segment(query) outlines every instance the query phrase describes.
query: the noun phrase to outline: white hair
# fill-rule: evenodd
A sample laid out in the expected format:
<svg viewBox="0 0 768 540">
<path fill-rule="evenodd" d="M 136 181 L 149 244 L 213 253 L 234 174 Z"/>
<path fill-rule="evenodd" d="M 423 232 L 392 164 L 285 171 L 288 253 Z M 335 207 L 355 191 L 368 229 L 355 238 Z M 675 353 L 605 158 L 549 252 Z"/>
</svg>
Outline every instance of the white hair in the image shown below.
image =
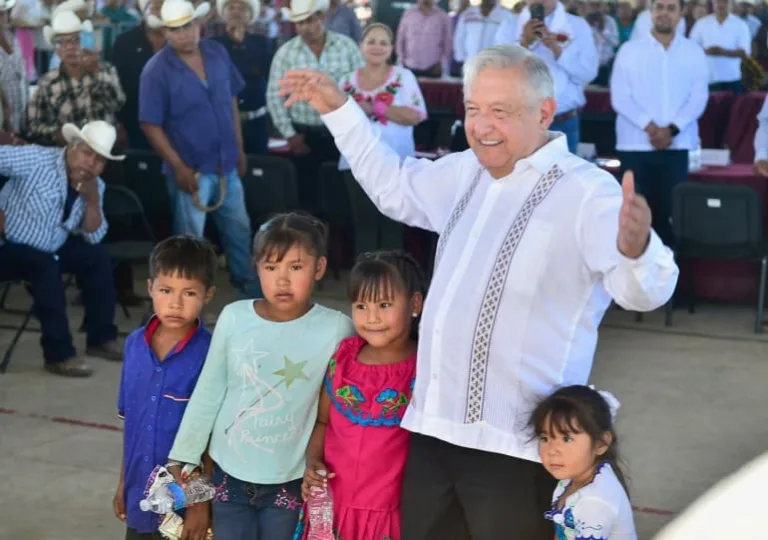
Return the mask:
<svg viewBox="0 0 768 540">
<path fill-rule="evenodd" d="M 555 91 L 554 82 L 550 70 L 543 60 L 525 48 L 514 45 L 495 45 L 482 50 L 463 65 L 463 87 L 464 95 L 467 96 L 479 72 L 485 69 L 501 69 L 522 68 L 526 80 L 537 101 L 555 97 Z"/>
</svg>

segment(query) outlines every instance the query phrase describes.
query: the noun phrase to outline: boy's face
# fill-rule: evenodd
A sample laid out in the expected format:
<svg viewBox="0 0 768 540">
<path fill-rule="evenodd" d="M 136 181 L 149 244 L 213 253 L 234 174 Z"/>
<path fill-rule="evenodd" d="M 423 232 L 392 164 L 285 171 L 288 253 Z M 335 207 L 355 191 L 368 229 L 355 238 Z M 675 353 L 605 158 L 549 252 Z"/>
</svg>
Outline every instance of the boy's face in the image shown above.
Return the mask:
<svg viewBox="0 0 768 540">
<path fill-rule="evenodd" d="M 154 312 L 164 326 L 170 329 L 186 327 L 195 322 L 201 313 L 203 306 L 209 302 L 213 296 L 215 287 L 206 288 L 204 284 L 198 279 L 189 279 L 182 277 L 178 274 L 161 274 L 152 279 L 148 280 L 148 291 L 153 303 Z"/>
</svg>

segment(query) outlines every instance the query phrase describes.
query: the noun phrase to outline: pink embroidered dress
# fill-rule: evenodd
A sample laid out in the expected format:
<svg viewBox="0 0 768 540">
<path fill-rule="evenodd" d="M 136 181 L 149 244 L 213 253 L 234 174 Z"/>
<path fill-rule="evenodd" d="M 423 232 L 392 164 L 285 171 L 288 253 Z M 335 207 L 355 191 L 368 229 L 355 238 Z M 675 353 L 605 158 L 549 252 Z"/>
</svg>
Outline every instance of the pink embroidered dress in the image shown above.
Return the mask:
<svg viewBox="0 0 768 540">
<path fill-rule="evenodd" d="M 330 363 L 324 385 L 331 398 L 332 403 L 325 441 L 325 464 L 337 475 L 329 482 L 334 499 L 334 531 L 338 540 L 401 540 L 400 527 L 400 499 L 409 435 L 400 425 L 412 392 L 416 365 L 416 355 L 395 364 L 385 365 L 366 365 L 358 361 L 359 354 L 366 342 L 360 337 L 351 337 L 343 341 Z M 308 526 L 303 514 L 295 538 L 306 538 Z"/>
</svg>

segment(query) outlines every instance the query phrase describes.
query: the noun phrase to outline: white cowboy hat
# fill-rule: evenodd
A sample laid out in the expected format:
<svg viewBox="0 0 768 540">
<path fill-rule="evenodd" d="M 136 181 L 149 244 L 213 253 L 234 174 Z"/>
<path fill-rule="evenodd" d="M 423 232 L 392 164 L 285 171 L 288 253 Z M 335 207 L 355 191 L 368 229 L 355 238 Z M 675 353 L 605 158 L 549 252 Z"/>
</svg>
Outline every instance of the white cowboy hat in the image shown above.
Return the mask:
<svg viewBox="0 0 768 540">
<path fill-rule="evenodd" d="M 146 18 L 151 28 L 165 27 L 168 28 L 177 28 L 185 26 L 195 20 L 206 16 L 210 10 L 210 3 L 204 2 L 196 7 L 190 2 L 186 0 L 165 0 L 161 9 L 160 18 L 151 14 Z"/>
<path fill-rule="evenodd" d="M 259 16 L 260 12 L 260 4 L 259 0 L 239 0 L 246 4 L 251 11 L 251 20 L 249 21 L 249 25 L 255 23 Z M 224 11 L 229 3 L 234 0 L 217 0 L 216 8 L 219 16 L 223 18 Z"/>
<path fill-rule="evenodd" d="M 54 12 L 51 26 L 47 25 L 43 28 L 43 32 L 45 39 L 49 44 L 53 45 L 54 38 L 59 35 L 70 34 L 84 32 L 93 32 L 93 27 L 90 21 L 81 22 L 79 18 L 74 12 L 66 10 L 59 10 Z"/>
<path fill-rule="evenodd" d="M 297 23 L 305 20 L 309 18 L 317 12 L 324 12 L 328 10 L 329 6 L 328 0 L 291 0 L 290 12 L 288 18 L 290 22 Z"/>
<path fill-rule="evenodd" d="M 70 143 L 76 140 L 81 140 L 86 144 L 94 151 L 100 155 L 110 160 L 115 160 L 119 161 L 124 159 L 125 155 L 113 155 L 111 152 L 116 140 L 117 135 L 115 127 L 105 121 L 99 120 L 86 123 L 84 127 L 80 130 L 75 124 L 69 123 L 65 124 L 62 128 L 62 134 L 66 142 Z"/>
<path fill-rule="evenodd" d="M 15 5 L 16 4 L 16 0 L 0 0 L 0 12 L 3 12 L 11 10 Z"/>
<path fill-rule="evenodd" d="M 54 7 L 52 14 L 55 16 L 56 13 L 60 11 L 71 11 L 76 13 L 81 11 L 85 11 L 87 16 L 92 17 L 95 10 L 95 4 L 92 2 L 88 2 L 85 0 L 66 0 Z"/>
</svg>

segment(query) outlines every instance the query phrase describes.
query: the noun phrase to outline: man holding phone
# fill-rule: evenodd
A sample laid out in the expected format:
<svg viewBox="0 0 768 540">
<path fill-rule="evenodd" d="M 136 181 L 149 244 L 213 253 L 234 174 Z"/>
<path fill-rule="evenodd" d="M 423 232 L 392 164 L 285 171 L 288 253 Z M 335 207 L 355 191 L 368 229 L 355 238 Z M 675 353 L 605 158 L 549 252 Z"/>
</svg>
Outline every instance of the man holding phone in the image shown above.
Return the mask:
<svg viewBox="0 0 768 540">
<path fill-rule="evenodd" d="M 575 154 L 580 139 L 579 112 L 586 102 L 584 89 L 597 75 L 599 63 L 597 51 L 590 26 L 583 18 L 567 13 L 564 5 L 557 0 L 533 0 L 512 23 L 507 22 L 500 27 L 496 35 L 495 44 L 516 44 L 528 49 L 543 60 L 549 68 L 555 82 L 557 110 L 550 130 L 563 132 L 566 136 L 569 150 Z"/>
<path fill-rule="evenodd" d="M 57 54 L 61 59 L 61 67 L 50 71 L 40 78 L 35 96 L 30 102 L 28 110 L 28 125 L 31 142 L 46 145 L 65 146 L 65 142 L 61 134 L 61 129 L 67 122 L 80 126 L 90 121 L 103 120 L 115 126 L 117 113 L 126 101 L 115 67 L 100 60 L 97 51 L 84 51 L 81 41 L 81 34 L 93 31 L 90 21 L 82 22 L 72 10 L 55 10 L 51 25 L 44 28 L 45 39 L 54 46 Z"/>
</svg>

